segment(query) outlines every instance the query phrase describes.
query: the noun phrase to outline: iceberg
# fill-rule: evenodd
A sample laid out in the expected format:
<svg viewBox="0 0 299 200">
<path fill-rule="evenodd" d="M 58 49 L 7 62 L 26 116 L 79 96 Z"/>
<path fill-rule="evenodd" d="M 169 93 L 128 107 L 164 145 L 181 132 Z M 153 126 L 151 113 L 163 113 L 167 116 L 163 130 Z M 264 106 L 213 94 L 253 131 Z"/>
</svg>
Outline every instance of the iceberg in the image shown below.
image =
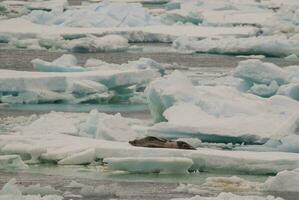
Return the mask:
<svg viewBox="0 0 299 200">
<path fill-rule="evenodd" d="M 181 51 L 204 53 L 229 54 L 238 55 L 248 55 L 257 54 L 261 55 L 279 57 L 283 57 L 288 56 L 292 54 L 299 55 L 299 43 L 297 37 L 288 37 L 284 35 L 272 35 L 268 36 L 262 36 L 242 38 L 233 37 L 213 38 L 208 38 L 200 40 L 197 40 L 193 38 L 180 37 L 173 41 L 173 47 Z"/>
</svg>

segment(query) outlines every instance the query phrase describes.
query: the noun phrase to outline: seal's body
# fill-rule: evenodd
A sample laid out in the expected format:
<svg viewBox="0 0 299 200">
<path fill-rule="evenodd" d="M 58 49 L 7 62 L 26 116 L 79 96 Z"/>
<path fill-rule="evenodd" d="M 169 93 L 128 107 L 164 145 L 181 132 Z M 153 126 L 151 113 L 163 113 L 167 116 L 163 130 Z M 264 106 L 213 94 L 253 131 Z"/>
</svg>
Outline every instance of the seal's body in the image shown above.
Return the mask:
<svg viewBox="0 0 299 200">
<path fill-rule="evenodd" d="M 136 139 L 132 141 L 129 141 L 130 144 L 134 146 L 144 147 L 155 148 L 166 148 L 183 149 L 194 150 L 196 149 L 187 143 L 182 141 L 177 141 L 167 140 L 167 139 L 150 136 L 149 136 L 141 139 Z"/>
</svg>

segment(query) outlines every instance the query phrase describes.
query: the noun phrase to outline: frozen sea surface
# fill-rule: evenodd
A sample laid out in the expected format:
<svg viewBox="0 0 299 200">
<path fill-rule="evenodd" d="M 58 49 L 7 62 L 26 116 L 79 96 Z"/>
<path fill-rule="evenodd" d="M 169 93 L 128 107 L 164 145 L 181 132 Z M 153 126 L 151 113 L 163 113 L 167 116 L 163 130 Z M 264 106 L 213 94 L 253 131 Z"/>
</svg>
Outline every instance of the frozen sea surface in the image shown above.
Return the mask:
<svg viewBox="0 0 299 200">
<path fill-rule="evenodd" d="M 190 197 L 194 195 L 186 193 L 179 193 L 174 190 L 180 183 L 187 183 L 200 184 L 204 182 L 205 178 L 212 176 L 232 176 L 229 174 L 216 174 L 202 173 L 178 176 L 151 174 L 122 174 L 108 173 L 96 168 L 90 168 L 82 166 L 76 167 L 68 167 L 42 165 L 38 166 L 32 166 L 28 169 L 24 171 L 0 171 L 0 188 L 13 177 L 17 178 L 17 182 L 25 186 L 39 183 L 42 185 L 49 185 L 65 192 L 65 185 L 74 180 L 81 183 L 94 186 L 115 183 L 119 186 L 121 199 L 168 199 L 182 197 Z M 238 58 L 233 56 L 202 54 L 181 54 L 173 52 L 167 52 L 168 44 L 159 45 L 155 44 L 138 44 L 143 46 L 145 50 L 143 53 L 110 53 L 74 54 L 78 58 L 79 64 L 83 64 L 89 58 L 96 58 L 101 59 L 107 62 L 118 63 L 123 63 L 132 60 L 136 60 L 142 57 L 148 57 L 162 63 L 177 63 L 177 66 L 186 66 L 183 70 L 192 80 L 207 79 L 224 75 L 236 67 L 239 61 L 247 58 Z M 0 118 L 11 116 L 15 116 L 45 113 L 52 110 L 71 112 L 87 112 L 92 109 L 97 108 L 101 111 L 111 113 L 120 112 L 125 116 L 142 119 L 146 119 L 150 117 L 147 107 L 143 105 L 134 105 L 130 106 L 124 105 L 103 105 L 99 106 L 95 105 L 50 105 L 23 105 L 0 108 Z M 0 52 L 0 68 L 27 71 L 33 71 L 30 61 L 35 58 L 38 58 L 49 61 L 57 58 L 64 53 L 42 51 L 26 50 L 2 50 Z M 264 61 L 272 62 L 280 66 L 295 65 L 299 65 L 299 62 L 276 58 L 265 58 Z M 251 181 L 264 182 L 267 176 L 237 175 Z M 276 194 L 288 200 L 298 200 L 297 195 L 289 193 L 285 194 L 280 193 Z M 204 191 L 210 193 L 210 195 L 216 195 L 215 191 Z M 98 197 L 89 197 L 83 199 L 98 199 Z M 2 125 L 4 124 L 0 124 L 0 133 Z"/>
</svg>

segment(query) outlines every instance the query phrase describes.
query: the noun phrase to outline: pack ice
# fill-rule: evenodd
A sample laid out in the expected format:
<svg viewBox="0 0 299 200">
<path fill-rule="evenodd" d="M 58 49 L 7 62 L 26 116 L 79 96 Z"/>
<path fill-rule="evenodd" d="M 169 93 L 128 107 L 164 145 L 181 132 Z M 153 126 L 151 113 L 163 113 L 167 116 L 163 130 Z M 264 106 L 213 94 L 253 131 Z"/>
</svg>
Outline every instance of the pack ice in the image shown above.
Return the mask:
<svg viewBox="0 0 299 200">
<path fill-rule="evenodd" d="M 298 130 L 298 113 L 299 103 L 285 96 L 275 95 L 267 99 L 256 96 L 251 94 L 243 93 L 232 87 L 219 85 L 213 86 L 194 86 L 180 71 L 176 71 L 165 77 L 156 79 L 150 83 L 146 90 L 150 110 L 154 119 L 157 123 L 148 130 L 148 135 L 153 135 L 172 138 L 187 137 L 198 138 L 204 141 L 210 142 L 257 143 L 263 143 L 270 137 L 288 135 L 294 133 Z M 261 75 L 267 77 L 267 74 L 261 71 Z M 261 77 L 261 80 L 268 82 L 270 81 Z M 281 77 L 277 75 L 278 82 Z M 255 74 L 248 73 L 250 76 Z"/>
<path fill-rule="evenodd" d="M 299 55 L 299 43 L 298 36 L 296 35 L 289 37 L 285 35 L 272 35 L 268 36 L 262 36 L 242 38 L 233 37 L 217 38 L 208 38 L 201 40 L 197 40 L 193 38 L 187 37 L 180 37 L 176 39 L 173 43 L 173 47 L 181 51 L 205 53 L 227 54 L 240 55 L 262 55 L 278 57 L 283 57 L 291 55 Z"/>
<path fill-rule="evenodd" d="M 100 3 L 89 5 L 91 6 L 82 7 L 79 9 L 68 10 L 64 12 L 61 10 L 54 10 L 50 12 L 38 10 L 37 11 L 33 11 L 25 18 L 35 23 L 40 24 L 54 25 L 74 27 L 124 27 L 141 26 L 156 25 L 160 23 L 158 18 L 151 15 L 143 8 L 141 4 L 135 3 L 110 3 L 109 1 L 105 1 Z"/>
<path fill-rule="evenodd" d="M 299 155 L 294 153 L 274 152 L 268 152 L 232 151 L 203 148 L 199 148 L 193 151 L 188 150 L 149 148 L 132 146 L 127 142 L 133 138 L 144 137 L 147 133 L 147 128 L 152 124 L 148 121 L 126 118 L 119 115 L 110 115 L 98 112 L 94 110 L 90 114 L 78 113 L 62 113 L 52 112 L 48 114 L 44 114 L 37 118 L 32 118 L 32 121 L 20 126 L 17 119 L 12 134 L 0 135 L 0 150 L 1 154 L 10 155 L 20 155 L 27 164 L 36 163 L 41 160 L 44 162 L 54 162 L 60 165 L 72 165 L 89 164 L 103 159 L 103 163 L 107 163 L 108 169 L 112 171 L 125 171 L 133 173 L 186 173 L 190 170 L 208 171 L 213 172 L 215 171 L 256 174 L 274 174 L 284 170 L 292 170 L 299 167 Z"/>
<path fill-rule="evenodd" d="M 299 66 L 290 66 L 282 68 L 276 65 L 271 63 L 263 62 L 259 60 L 252 59 L 252 60 L 241 61 L 238 65 L 233 72 L 234 77 L 242 79 L 244 84 L 248 86 L 247 88 L 238 87 L 242 90 L 263 97 L 270 97 L 276 94 L 287 96 L 295 100 L 299 100 L 299 90 L 298 86 L 299 82 L 298 80 L 299 70 Z"/>
<path fill-rule="evenodd" d="M 26 103 L 30 104 L 34 103 L 53 103 L 57 102 L 72 103 L 83 103 L 87 102 L 91 103 L 128 101 L 129 98 L 140 93 L 146 84 L 151 80 L 159 76 L 162 69 L 162 65 L 150 59 L 143 58 L 139 60 L 120 65 L 110 64 L 97 60 L 88 60 L 87 64 L 91 67 L 84 67 L 78 66 L 76 57 L 69 55 L 65 55 L 51 62 L 35 59 L 32 61 L 34 68 L 37 72 L 27 72 L 8 70 L 1 70 L 0 80 L 1 102 L 6 103 L 13 103 L 18 104 Z"/>
</svg>

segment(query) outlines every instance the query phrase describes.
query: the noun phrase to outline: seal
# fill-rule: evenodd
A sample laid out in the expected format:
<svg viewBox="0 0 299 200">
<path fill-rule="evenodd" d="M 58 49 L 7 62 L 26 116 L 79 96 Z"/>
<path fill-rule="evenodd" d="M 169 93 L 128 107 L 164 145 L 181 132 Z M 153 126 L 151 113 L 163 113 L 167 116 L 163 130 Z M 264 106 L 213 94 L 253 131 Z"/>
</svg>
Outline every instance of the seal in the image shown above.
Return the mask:
<svg viewBox="0 0 299 200">
<path fill-rule="evenodd" d="M 157 148 L 165 148 L 180 149 L 193 150 L 197 150 L 189 144 L 183 141 L 174 141 L 163 138 L 160 138 L 151 136 L 147 136 L 147 137 L 130 141 L 129 142 L 131 145 L 140 147 Z"/>
</svg>

